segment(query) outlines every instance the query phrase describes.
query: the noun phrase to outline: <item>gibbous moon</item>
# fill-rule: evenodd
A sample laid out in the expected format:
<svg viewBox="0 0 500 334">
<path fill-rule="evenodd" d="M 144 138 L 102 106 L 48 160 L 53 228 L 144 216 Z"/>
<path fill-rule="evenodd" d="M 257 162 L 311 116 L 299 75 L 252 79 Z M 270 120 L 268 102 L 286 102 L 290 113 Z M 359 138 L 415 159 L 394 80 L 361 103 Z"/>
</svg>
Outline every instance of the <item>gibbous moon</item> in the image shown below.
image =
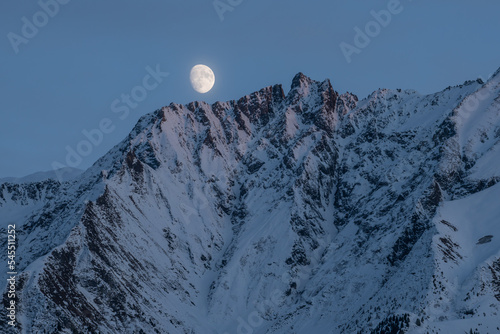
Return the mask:
<svg viewBox="0 0 500 334">
<path fill-rule="evenodd" d="M 214 85 L 215 81 L 215 76 L 212 70 L 208 66 L 199 64 L 195 66 L 191 69 L 190 75 L 190 79 L 192 86 L 194 90 L 200 93 L 206 93 L 211 90 Z"/>
</svg>

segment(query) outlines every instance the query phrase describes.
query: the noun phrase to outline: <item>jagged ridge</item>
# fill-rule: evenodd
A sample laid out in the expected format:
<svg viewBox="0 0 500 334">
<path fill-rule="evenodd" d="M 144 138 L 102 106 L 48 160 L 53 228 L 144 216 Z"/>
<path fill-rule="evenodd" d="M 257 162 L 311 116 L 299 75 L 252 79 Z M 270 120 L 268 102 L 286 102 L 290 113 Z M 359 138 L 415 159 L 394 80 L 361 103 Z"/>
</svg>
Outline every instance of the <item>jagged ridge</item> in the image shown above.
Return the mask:
<svg viewBox="0 0 500 334">
<path fill-rule="evenodd" d="M 424 97 L 413 91 L 379 90 L 360 102 L 355 95 L 335 93 L 329 81 L 317 82 L 300 73 L 294 77 L 290 91 L 286 95 L 281 85 L 270 86 L 233 102 L 171 104 L 141 118 L 131 134 L 77 180 L 63 183 L 52 181 L 22 185 L 2 184 L 0 212 L 18 212 L 31 203 L 25 215 L 12 214 L 11 221 L 19 225 L 20 283 L 19 304 L 23 330 L 40 333 L 66 330 L 90 332 L 224 333 L 247 329 L 260 333 L 363 332 L 397 326 L 415 328 L 417 319 L 430 329 L 447 319 L 473 318 L 482 297 L 487 296 L 491 307 L 480 310 L 492 317 L 498 310 L 498 238 L 493 237 L 491 255 L 475 265 L 475 274 L 487 267 L 491 276 L 453 283 L 453 272 L 469 264 L 459 249 L 468 243 L 442 229 L 441 217 L 447 217 L 446 204 L 496 190 L 500 174 L 487 166 L 498 158 L 499 126 L 499 85 L 495 75 L 487 83 L 475 81 Z M 474 291 L 484 285 L 481 295 L 461 301 L 457 290 Z M 35 197 L 29 189 L 43 189 Z M 455 232 L 468 228 L 462 224 Z"/>
</svg>

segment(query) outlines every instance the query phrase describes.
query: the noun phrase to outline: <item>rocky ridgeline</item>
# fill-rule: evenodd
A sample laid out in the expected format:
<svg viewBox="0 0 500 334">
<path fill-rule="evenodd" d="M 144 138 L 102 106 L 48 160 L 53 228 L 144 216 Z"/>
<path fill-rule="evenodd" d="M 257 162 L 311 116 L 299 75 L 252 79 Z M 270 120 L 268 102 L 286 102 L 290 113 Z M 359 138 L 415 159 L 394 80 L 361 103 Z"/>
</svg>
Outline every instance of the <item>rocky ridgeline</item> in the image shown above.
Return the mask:
<svg viewBox="0 0 500 334">
<path fill-rule="evenodd" d="M 447 236 L 439 237 L 437 215 L 443 202 L 466 198 L 494 187 L 500 179 L 500 170 L 480 167 L 498 157 L 500 130 L 498 73 L 487 82 L 473 81 L 428 96 L 409 91 L 380 89 L 361 101 L 351 93 L 337 94 L 328 80 L 318 83 L 299 72 L 286 95 L 281 84 L 266 88 L 232 102 L 173 104 L 142 117 L 128 137 L 75 180 L 60 182 L 51 180 L 20 184 L 9 182 L 0 185 L 0 214 L 18 228 L 19 279 L 18 286 L 18 327 L 27 333 L 307 333 L 381 333 L 423 328 L 430 323 L 478 316 L 468 305 L 479 300 L 480 293 L 470 294 L 469 301 L 444 303 L 456 289 L 481 292 L 492 297 L 491 305 L 482 310 L 485 316 L 495 316 L 499 310 L 499 249 L 473 272 L 487 272 L 469 281 L 451 284 L 444 266 L 462 266 L 467 256 L 460 249 L 460 240 Z M 2 267 L 2 281 L 8 275 Z"/>
</svg>

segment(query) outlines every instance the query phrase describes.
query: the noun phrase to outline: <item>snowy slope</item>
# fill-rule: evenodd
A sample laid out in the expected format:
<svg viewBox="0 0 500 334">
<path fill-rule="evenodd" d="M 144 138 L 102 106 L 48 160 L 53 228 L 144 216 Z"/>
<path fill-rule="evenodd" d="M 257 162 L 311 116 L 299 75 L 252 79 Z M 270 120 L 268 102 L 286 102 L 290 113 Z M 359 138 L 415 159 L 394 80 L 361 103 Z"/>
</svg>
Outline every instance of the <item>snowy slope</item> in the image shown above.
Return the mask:
<svg viewBox="0 0 500 334">
<path fill-rule="evenodd" d="M 441 287 L 429 295 L 429 306 L 427 310 L 430 318 L 434 320 L 444 318 L 443 322 L 433 322 L 428 325 L 423 326 L 425 330 L 430 331 L 442 332 L 448 328 L 455 328 L 455 333 L 461 329 L 476 329 L 481 333 L 494 333 L 499 332 L 500 323 L 499 319 L 500 309 L 498 302 L 500 298 L 500 227 L 498 220 L 500 213 L 499 199 L 500 195 L 500 183 L 489 188 L 464 198 L 452 201 L 446 201 L 442 203 L 434 220 L 438 232 L 434 237 L 433 247 L 436 255 L 436 265 L 440 271 L 439 281 Z"/>
<path fill-rule="evenodd" d="M 298 73 L 287 95 L 280 85 L 268 87 L 235 101 L 168 106 L 142 117 L 129 136 L 78 178 L 62 182 L 51 180 L 22 184 L 0 184 L 0 214 L 19 227 L 20 326 L 25 333 L 61 332 L 144 333 L 388 333 L 397 328 L 402 332 L 446 332 L 445 328 L 464 331 L 477 328 L 485 333 L 494 332 L 500 304 L 500 238 L 497 220 L 500 170 L 495 163 L 500 161 L 499 72 L 487 82 L 471 81 L 428 96 L 411 91 L 380 89 L 361 101 L 351 93 L 338 94 L 328 81 L 318 82 Z M 6 278 L 6 269 L 0 268 L 1 280 Z"/>
</svg>

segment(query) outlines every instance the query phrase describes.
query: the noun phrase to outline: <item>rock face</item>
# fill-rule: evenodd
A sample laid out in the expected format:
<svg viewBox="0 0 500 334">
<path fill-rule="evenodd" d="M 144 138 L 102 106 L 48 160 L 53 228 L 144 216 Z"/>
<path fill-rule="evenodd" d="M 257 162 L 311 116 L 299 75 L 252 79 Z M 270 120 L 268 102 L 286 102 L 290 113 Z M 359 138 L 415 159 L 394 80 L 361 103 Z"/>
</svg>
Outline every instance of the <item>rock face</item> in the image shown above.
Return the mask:
<svg viewBox="0 0 500 334">
<path fill-rule="evenodd" d="M 5 235 L 7 224 L 16 224 L 18 236 L 18 331 L 25 333 L 359 333 L 423 332 L 446 328 L 492 330 L 497 326 L 500 309 L 500 176 L 500 76 L 498 72 L 488 82 L 472 81 L 426 96 L 410 91 L 380 89 L 361 101 L 351 93 L 337 94 L 328 80 L 320 83 L 298 73 L 286 95 L 281 85 L 266 88 L 233 102 L 173 104 L 142 117 L 129 136 L 79 177 L 62 183 L 52 180 L 28 183 L 7 182 L 0 185 L 1 235 Z M 5 283 L 7 269 L 1 266 L 1 280 Z M 2 331 L 9 332 L 9 326 L 1 321 Z M 9 301 L 4 290 L 3 303 Z"/>
</svg>

